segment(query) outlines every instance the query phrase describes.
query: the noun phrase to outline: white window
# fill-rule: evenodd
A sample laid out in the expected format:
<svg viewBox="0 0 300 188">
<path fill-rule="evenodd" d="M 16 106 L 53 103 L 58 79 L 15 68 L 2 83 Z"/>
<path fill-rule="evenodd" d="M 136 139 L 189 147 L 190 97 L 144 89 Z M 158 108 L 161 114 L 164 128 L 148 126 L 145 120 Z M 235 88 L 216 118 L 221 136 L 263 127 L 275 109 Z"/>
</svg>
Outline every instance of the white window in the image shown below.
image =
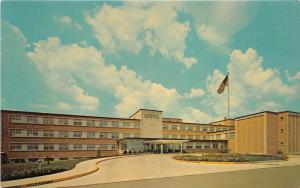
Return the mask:
<svg viewBox="0 0 300 188">
<path fill-rule="evenodd" d="M 38 135 L 38 130 L 34 130 L 31 129 L 27 130 L 27 136 L 32 137 L 37 137 Z"/>
<path fill-rule="evenodd" d="M 9 115 L 9 118 L 10 122 L 17 120 L 21 120 L 21 116 L 19 115 L 12 114 L 14 115 Z"/>
<path fill-rule="evenodd" d="M 10 129 L 10 136 L 13 136 L 11 137 L 15 136 L 19 136 L 21 133 L 21 129 Z"/>
<path fill-rule="evenodd" d="M 112 144 L 111 147 L 111 149 L 115 150 L 116 149 L 116 145 L 114 144 Z"/>
<path fill-rule="evenodd" d="M 181 125 L 180 128 L 180 130 L 185 130 L 185 126 L 183 125 Z"/>
<path fill-rule="evenodd" d="M 38 123 L 38 117 L 36 116 L 27 116 L 27 123 L 36 124 Z"/>
<path fill-rule="evenodd" d="M 54 137 L 54 131 L 50 130 L 44 130 L 43 132 L 43 136 L 46 137 Z"/>
<path fill-rule="evenodd" d="M 187 144 L 186 149 L 193 149 L 193 145 L 191 144 Z"/>
<path fill-rule="evenodd" d="M 58 120 L 59 125 L 68 125 L 68 119 L 66 118 L 59 118 L 59 122 Z"/>
<path fill-rule="evenodd" d="M 119 138 L 119 133 L 114 133 L 116 132 L 112 133 L 112 138 Z"/>
<path fill-rule="evenodd" d="M 48 144 L 44 144 L 44 150 L 54 150 L 54 144 L 52 144 L 46 143 Z"/>
<path fill-rule="evenodd" d="M 10 146 L 10 150 L 13 151 L 21 151 L 22 150 L 21 145 L 22 144 L 16 143 L 11 143 Z"/>
<path fill-rule="evenodd" d="M 177 125 L 172 125 L 171 129 L 173 130 L 177 130 Z"/>
<path fill-rule="evenodd" d="M 140 138 L 140 134 L 138 133 L 134 133 L 134 138 Z"/>
<path fill-rule="evenodd" d="M 169 138 L 169 135 L 167 134 L 163 134 L 163 138 Z"/>
<path fill-rule="evenodd" d="M 130 133 L 123 133 L 123 138 L 130 138 Z"/>
<path fill-rule="evenodd" d="M 230 132 L 229 135 L 229 139 L 234 139 L 235 137 L 235 132 Z"/>
<path fill-rule="evenodd" d="M 164 124 L 163 126 L 163 130 L 168 130 L 168 125 Z"/>
<path fill-rule="evenodd" d="M 115 121 L 112 122 L 112 127 L 119 127 L 119 122 Z"/>
<path fill-rule="evenodd" d="M 68 144 L 59 144 L 59 150 L 68 150 L 69 149 Z"/>
<path fill-rule="evenodd" d="M 210 127 L 209 130 L 209 132 L 214 132 L 214 127 Z"/>
<path fill-rule="evenodd" d="M 187 129 L 189 131 L 193 131 L 193 126 L 188 126 Z"/>
<path fill-rule="evenodd" d="M 140 128 L 140 123 L 139 122 L 135 122 L 134 124 L 134 128 Z"/>
<path fill-rule="evenodd" d="M 193 135 L 188 135 L 188 139 L 193 139 Z"/>
<path fill-rule="evenodd" d="M 182 139 L 185 139 L 185 135 L 180 135 L 181 140 Z"/>
<path fill-rule="evenodd" d="M 76 138 L 81 138 L 82 136 L 82 132 L 80 131 L 74 131 L 73 133 L 73 137 Z"/>
<path fill-rule="evenodd" d="M 27 147 L 28 152 L 29 151 L 33 151 L 38 150 L 38 144 L 34 144 L 36 143 L 32 144 L 28 144 Z"/>
<path fill-rule="evenodd" d="M 53 122 L 53 118 L 49 117 L 43 117 L 43 124 L 55 124 Z"/>
<path fill-rule="evenodd" d="M 88 144 L 87 146 L 87 150 L 95 150 L 96 148 L 94 144 Z"/>
<path fill-rule="evenodd" d="M 100 121 L 99 125 L 101 126 L 99 127 L 107 127 L 107 122 L 105 121 Z"/>
<path fill-rule="evenodd" d="M 80 119 L 74 119 L 73 121 L 73 125 L 78 126 L 82 126 L 82 120 Z"/>
<path fill-rule="evenodd" d="M 108 150 L 109 149 L 108 145 L 109 146 L 108 144 L 100 144 L 99 146 L 101 151 L 102 150 Z"/>
<path fill-rule="evenodd" d="M 108 138 L 108 133 L 104 132 L 100 132 L 99 138 Z"/>
<path fill-rule="evenodd" d="M 95 120 L 87 120 L 87 126 L 92 127 L 96 126 L 95 125 Z"/>
<path fill-rule="evenodd" d="M 221 134 L 217 134 L 216 137 L 217 140 L 220 140 L 221 138 Z"/>
<path fill-rule="evenodd" d="M 171 137 L 176 139 L 177 137 L 177 135 L 172 135 Z"/>
<path fill-rule="evenodd" d="M 213 148 L 216 149 L 218 148 L 218 143 L 213 143 Z"/>
<path fill-rule="evenodd" d="M 87 132 L 87 138 L 95 138 L 95 132 Z"/>
<path fill-rule="evenodd" d="M 74 144 L 73 146 L 73 150 L 82 150 L 82 144 Z"/>
<path fill-rule="evenodd" d="M 203 127 L 202 131 L 207 131 L 207 127 Z"/>
<path fill-rule="evenodd" d="M 210 143 L 205 143 L 204 146 L 204 148 L 209 149 L 210 147 Z"/>
<path fill-rule="evenodd" d="M 59 131 L 59 137 L 64 138 L 70 137 L 69 136 L 69 135 L 68 131 Z"/>
<path fill-rule="evenodd" d="M 130 123 L 128 122 L 123 122 L 123 127 L 126 128 L 130 128 Z"/>
<path fill-rule="evenodd" d="M 202 148 L 202 144 L 201 143 L 197 143 L 196 145 L 196 149 L 201 149 Z"/>
</svg>

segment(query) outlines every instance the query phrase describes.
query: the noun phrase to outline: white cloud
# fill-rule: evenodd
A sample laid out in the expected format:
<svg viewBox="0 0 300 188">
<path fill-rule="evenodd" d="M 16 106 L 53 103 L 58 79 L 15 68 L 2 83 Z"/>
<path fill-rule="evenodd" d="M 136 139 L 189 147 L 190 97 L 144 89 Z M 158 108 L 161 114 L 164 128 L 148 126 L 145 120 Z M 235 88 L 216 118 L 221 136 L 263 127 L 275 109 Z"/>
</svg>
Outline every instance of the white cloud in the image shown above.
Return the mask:
<svg viewBox="0 0 300 188">
<path fill-rule="evenodd" d="M 228 43 L 230 43 L 232 37 L 245 26 L 246 26 L 254 15 L 257 5 L 246 3 L 248 2 L 209 2 L 201 3 L 205 6 L 199 6 L 199 2 L 188 2 L 184 4 L 184 9 L 187 14 L 191 15 L 196 26 L 196 30 L 199 38 L 204 41 L 209 45 L 217 49 L 222 50 L 228 51 Z"/>
<path fill-rule="evenodd" d="M 204 123 L 208 123 L 214 121 L 214 119 L 209 115 L 208 114 L 197 109 L 192 107 L 189 107 L 185 109 L 185 112 L 183 116 L 182 117 L 185 122 L 193 122 Z"/>
<path fill-rule="evenodd" d="M 125 50 L 136 54 L 140 52 L 143 47 L 148 47 L 151 54 L 158 53 L 167 58 L 175 59 L 177 61 L 181 63 L 188 68 L 197 63 L 196 57 L 187 57 L 183 54 L 186 48 L 185 40 L 190 30 L 190 26 L 188 22 L 181 23 L 177 21 L 177 14 L 180 8 L 180 3 L 176 3 L 146 2 L 142 3 L 130 2 L 124 2 L 124 5 L 119 7 L 115 7 L 105 4 L 92 15 L 86 16 L 86 20 L 92 27 L 95 37 L 101 44 L 105 52 L 116 53 L 120 50 Z M 161 16 L 162 12 L 169 16 Z"/>
<path fill-rule="evenodd" d="M 72 18 L 66 15 L 62 16 L 53 16 L 53 20 L 59 24 L 62 28 L 72 28 L 72 27 L 77 29 L 80 30 L 82 29 L 82 26 L 77 22 L 72 20 Z"/>
<path fill-rule="evenodd" d="M 223 35 L 222 37 L 222 33 L 217 32 L 214 26 L 211 26 L 203 24 L 199 26 L 197 28 L 197 33 L 200 38 L 201 39 L 209 43 L 214 46 L 223 45 L 226 43 L 227 43 L 228 38 L 227 40 Z"/>
<path fill-rule="evenodd" d="M 91 86 L 97 90 L 105 90 L 112 93 L 119 101 L 115 108 L 117 115 L 127 116 L 135 110 L 144 106 L 148 106 L 157 109 L 166 110 L 170 110 L 177 105 L 180 96 L 174 88 L 169 89 L 158 83 L 153 82 L 149 80 L 144 80 L 141 76 L 137 76 L 135 72 L 123 65 L 119 70 L 113 65 L 106 62 L 102 56 L 101 52 L 94 47 L 80 46 L 76 44 L 63 45 L 58 38 L 48 38 L 48 40 L 34 43 L 34 51 L 28 53 L 29 57 L 33 60 L 41 72 L 44 73 L 49 85 L 55 90 L 66 93 L 76 104 L 71 104 L 82 110 L 95 111 L 100 105 L 99 99 L 95 96 L 90 95 L 82 88 L 78 86 L 77 80 L 79 80 L 87 85 Z"/>
<path fill-rule="evenodd" d="M 101 54 L 97 53 L 97 50 L 93 48 L 84 49 L 79 46 L 75 44 L 68 46 L 63 46 L 58 38 L 50 38 L 46 41 L 41 41 L 34 43 L 34 47 L 35 47 L 33 52 L 28 52 L 28 55 L 37 66 L 40 71 L 45 75 L 46 80 L 52 89 L 59 92 L 62 92 L 69 96 L 74 101 L 77 106 L 75 107 L 82 110 L 93 111 L 97 109 L 100 104 L 99 99 L 86 93 L 84 90 L 77 85 L 74 75 L 78 75 L 82 74 L 81 67 L 87 67 L 91 64 L 95 62 L 94 58 L 101 61 Z M 91 62 L 85 62 L 89 60 Z M 86 76 L 90 76 L 87 73 Z"/>
<path fill-rule="evenodd" d="M 60 102 L 57 103 L 57 109 L 61 111 L 68 111 L 72 109 L 72 106 L 69 104 L 65 102 L 60 101 Z"/>
<path fill-rule="evenodd" d="M 229 78 L 230 92 L 230 103 L 232 115 L 251 112 L 269 108 L 269 110 L 280 108 L 281 105 L 269 100 L 277 97 L 292 98 L 297 97 L 297 89 L 299 86 L 292 84 L 287 84 L 283 82 L 277 70 L 270 68 L 264 68 L 262 65 L 263 61 L 262 57 L 258 56 L 256 51 L 250 48 L 244 53 L 240 50 L 234 50 L 230 56 L 230 61 L 227 66 L 227 70 L 230 74 Z M 216 91 L 225 76 L 221 71 L 217 69 L 212 74 L 207 77 L 207 95 L 205 100 L 206 104 L 211 106 L 218 116 L 222 117 L 227 114 L 227 91 L 220 95 Z"/>
<path fill-rule="evenodd" d="M 73 44 L 66 45 L 62 44 L 59 38 L 54 37 L 34 43 L 34 50 L 28 53 L 29 56 L 43 74 L 49 85 L 54 91 L 64 93 L 69 101 L 57 103 L 57 107 L 62 110 L 71 110 L 75 108 L 83 112 L 88 111 L 94 111 L 99 108 L 100 102 L 97 96 L 88 94 L 82 87 L 79 87 L 78 80 L 83 85 L 92 87 L 94 91 L 103 91 L 111 93 L 118 101 L 115 107 L 115 111 L 118 116 L 128 116 L 137 109 L 145 107 L 162 110 L 168 114 L 179 116 L 183 116 L 192 122 L 197 121 L 207 121 L 211 119 L 207 114 L 196 109 L 184 106 L 180 104 L 186 97 L 178 93 L 175 88 L 168 88 L 159 83 L 144 79 L 133 71 L 124 66 L 118 69 L 112 64 L 107 63 L 103 57 L 100 51 L 95 48 L 90 46 Z M 194 97 L 202 95 L 204 91 L 200 89 L 192 88 L 187 96 Z"/>
<path fill-rule="evenodd" d="M 187 92 L 185 95 L 185 97 L 189 98 L 200 97 L 204 95 L 205 93 L 205 91 L 203 89 L 199 88 L 191 88 L 188 94 Z"/>
<path fill-rule="evenodd" d="M 296 73 L 294 74 L 296 75 L 291 76 L 289 72 L 287 70 L 285 71 L 286 77 L 287 77 L 289 81 L 293 81 L 298 80 L 300 79 L 300 71 Z"/>
</svg>

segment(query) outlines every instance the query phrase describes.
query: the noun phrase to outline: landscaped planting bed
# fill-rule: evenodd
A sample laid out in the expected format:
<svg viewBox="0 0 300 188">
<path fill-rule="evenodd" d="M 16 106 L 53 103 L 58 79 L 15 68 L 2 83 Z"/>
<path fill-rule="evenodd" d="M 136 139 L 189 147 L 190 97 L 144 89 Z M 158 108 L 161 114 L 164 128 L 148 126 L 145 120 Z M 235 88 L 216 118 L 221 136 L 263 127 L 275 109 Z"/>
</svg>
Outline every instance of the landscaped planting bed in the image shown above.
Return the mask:
<svg viewBox="0 0 300 188">
<path fill-rule="evenodd" d="M 278 160 L 285 160 L 286 158 L 285 156 L 281 155 L 253 155 L 235 154 L 204 154 L 200 155 L 177 155 L 172 157 L 177 160 L 188 161 L 199 161 L 218 162 L 252 162 L 259 161 Z"/>
<path fill-rule="evenodd" d="M 77 163 L 81 162 L 88 159 L 73 159 L 71 160 L 70 160 L 51 161 L 49 165 L 48 166 L 47 162 L 43 162 L 40 164 L 37 162 L 18 163 L 2 164 L 1 167 L 1 181 L 5 181 L 12 180 L 27 178 L 34 177 L 51 174 L 73 169 Z M 39 165 L 41 165 L 41 168 L 39 168 Z"/>
</svg>

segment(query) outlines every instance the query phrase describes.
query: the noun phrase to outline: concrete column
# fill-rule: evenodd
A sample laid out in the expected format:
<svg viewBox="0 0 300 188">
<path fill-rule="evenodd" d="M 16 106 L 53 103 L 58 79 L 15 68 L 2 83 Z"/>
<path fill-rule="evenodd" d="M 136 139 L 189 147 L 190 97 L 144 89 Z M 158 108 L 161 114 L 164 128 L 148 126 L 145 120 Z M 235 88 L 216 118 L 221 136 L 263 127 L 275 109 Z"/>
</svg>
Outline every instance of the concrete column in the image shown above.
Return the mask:
<svg viewBox="0 0 300 188">
<path fill-rule="evenodd" d="M 163 144 L 161 144 L 161 154 L 163 154 Z"/>
<path fill-rule="evenodd" d="M 173 144 L 173 154 L 175 151 L 175 144 Z"/>
<path fill-rule="evenodd" d="M 154 150 L 158 149 L 157 148 L 157 144 L 155 142 L 154 146 Z"/>
<path fill-rule="evenodd" d="M 181 142 L 180 147 L 180 151 L 182 154 L 183 150 L 183 144 Z"/>
</svg>

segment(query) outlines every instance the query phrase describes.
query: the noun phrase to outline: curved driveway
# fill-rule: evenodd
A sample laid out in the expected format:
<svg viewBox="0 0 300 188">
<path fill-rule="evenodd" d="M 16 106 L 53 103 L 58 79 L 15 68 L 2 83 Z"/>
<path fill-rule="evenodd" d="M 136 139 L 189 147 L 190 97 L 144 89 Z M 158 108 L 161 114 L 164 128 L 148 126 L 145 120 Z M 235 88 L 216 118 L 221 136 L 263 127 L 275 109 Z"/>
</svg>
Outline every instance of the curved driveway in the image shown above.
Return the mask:
<svg viewBox="0 0 300 188">
<path fill-rule="evenodd" d="M 162 155 L 158 154 L 156 155 L 145 155 L 133 157 L 118 158 L 116 159 L 105 161 L 100 163 L 100 170 L 92 174 L 78 178 L 74 179 L 51 184 L 44 185 L 39 187 L 58 187 L 75 186 L 95 184 L 126 181 L 144 179 L 148 179 L 157 178 L 178 176 L 198 174 L 202 174 L 220 172 L 224 172 L 240 170 L 263 168 L 275 167 L 282 166 L 289 166 L 300 165 L 299 155 L 289 161 L 275 162 L 269 162 L 253 164 L 204 164 L 184 162 L 173 160 L 171 155 Z"/>
</svg>

